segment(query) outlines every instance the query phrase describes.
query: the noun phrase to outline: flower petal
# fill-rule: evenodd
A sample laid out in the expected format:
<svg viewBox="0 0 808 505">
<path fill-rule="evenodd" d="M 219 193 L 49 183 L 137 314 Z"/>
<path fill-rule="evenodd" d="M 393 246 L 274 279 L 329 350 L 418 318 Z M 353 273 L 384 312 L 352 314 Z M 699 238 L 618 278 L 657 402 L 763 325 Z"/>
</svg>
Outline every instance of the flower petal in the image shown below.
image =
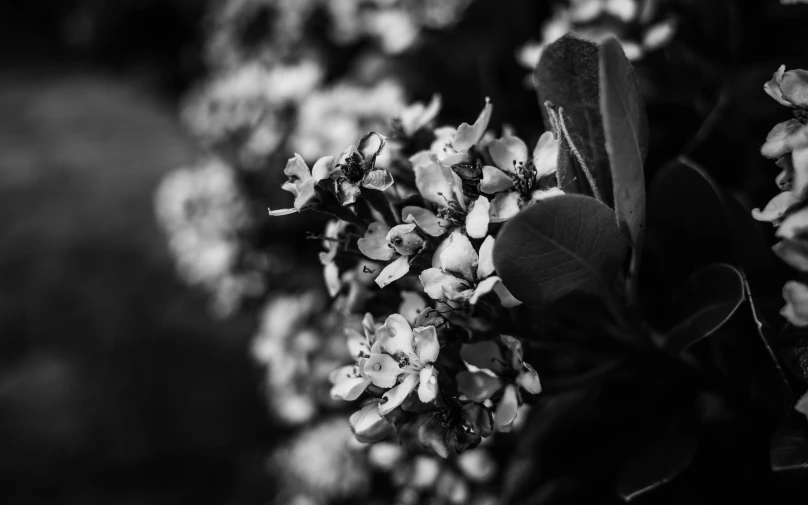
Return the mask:
<svg viewBox="0 0 808 505">
<path fill-rule="evenodd" d="M 387 143 L 387 137 L 384 136 L 376 132 L 370 132 L 361 138 L 357 146 L 357 151 L 361 154 L 364 161 L 363 171 L 366 173 L 373 170 L 376 158 Z"/>
<path fill-rule="evenodd" d="M 520 202 L 521 196 L 518 192 L 512 191 L 497 194 L 493 201 L 491 202 L 490 215 L 490 223 L 499 223 L 508 220 L 520 212 Z"/>
<path fill-rule="evenodd" d="M 385 191 L 394 184 L 393 176 L 386 169 L 376 169 L 368 172 L 364 175 L 361 183 L 364 187 L 380 191 Z"/>
<path fill-rule="evenodd" d="M 506 173 L 515 174 L 518 166 L 526 164 L 528 159 L 528 152 L 526 144 L 518 137 L 509 135 L 499 139 L 495 140 L 489 144 L 489 153 L 496 166 Z"/>
<path fill-rule="evenodd" d="M 355 203 L 361 193 L 361 191 L 358 185 L 350 182 L 345 179 L 340 179 L 335 182 L 335 189 L 338 199 L 342 206 L 346 206 Z"/>
<path fill-rule="evenodd" d="M 386 319 L 385 323 L 376 330 L 376 339 L 380 344 L 383 351 L 396 356 L 403 355 L 409 355 L 414 352 L 413 343 L 413 332 L 407 320 L 401 314 L 392 314 Z"/>
<path fill-rule="evenodd" d="M 432 264 L 433 267 L 438 267 L 447 272 L 458 274 L 472 283 L 475 279 L 475 275 L 478 264 L 478 255 L 468 238 L 463 234 L 456 230 L 440 244 L 433 255 Z"/>
<path fill-rule="evenodd" d="M 557 164 L 559 144 L 550 131 L 546 131 L 541 135 L 534 149 L 532 157 L 535 172 L 537 179 L 555 173 L 557 169 Z"/>
<path fill-rule="evenodd" d="M 801 327 L 808 326 L 808 286 L 799 282 L 793 281 L 788 281 L 783 288 L 783 297 L 786 301 L 786 305 L 781 311 L 781 315 L 794 325 Z"/>
<path fill-rule="evenodd" d="M 387 239 L 387 234 L 391 231 L 388 226 L 379 222 L 375 222 L 370 224 L 364 236 L 357 241 L 357 245 L 360 251 L 368 258 L 380 261 L 388 261 L 393 257 L 394 251 L 389 245 Z"/>
<path fill-rule="evenodd" d="M 766 157 L 772 159 L 776 159 L 792 151 L 792 147 L 785 141 L 791 134 L 799 130 L 803 126 L 795 119 L 790 119 L 774 126 L 767 136 L 766 141 L 761 148 L 761 154 Z"/>
<path fill-rule="evenodd" d="M 325 265 L 323 270 L 325 283 L 330 297 L 334 297 L 338 294 L 342 287 L 342 283 L 340 279 L 338 266 L 334 263 L 330 263 Z"/>
<path fill-rule="evenodd" d="M 785 70 L 785 65 L 781 65 L 773 75 L 772 79 L 764 84 L 764 91 L 770 96 L 784 106 L 790 106 L 791 104 L 783 98 L 780 86 Z"/>
<path fill-rule="evenodd" d="M 315 183 L 314 178 L 310 178 L 298 183 L 296 187 L 297 193 L 293 206 L 299 211 L 311 203 L 316 198 Z"/>
<path fill-rule="evenodd" d="M 313 166 L 311 170 L 311 175 L 315 182 L 322 180 L 327 178 L 330 172 L 334 165 L 335 157 L 333 156 L 326 156 L 319 159 Z"/>
<path fill-rule="evenodd" d="M 417 131 L 431 122 L 436 117 L 440 110 L 442 103 L 440 94 L 434 94 L 430 102 L 427 106 L 420 102 L 414 103 L 400 112 L 399 117 L 402 129 L 407 136 L 411 136 Z"/>
<path fill-rule="evenodd" d="M 478 239 L 486 236 L 488 231 L 490 203 L 485 196 L 481 195 L 472 205 L 466 217 L 465 223 L 466 231 L 469 237 Z"/>
<path fill-rule="evenodd" d="M 433 155 L 427 161 L 414 164 L 414 168 L 416 184 L 417 189 L 424 199 L 440 207 L 447 207 L 449 201 L 454 200 L 456 194 L 454 186 L 456 182 L 453 176 L 451 168 L 441 165 Z"/>
<path fill-rule="evenodd" d="M 397 312 L 400 314 L 411 324 L 417 319 L 418 315 L 426 309 L 428 305 L 425 299 L 417 293 L 412 291 L 401 291 L 400 296 L 401 294 L 402 301 L 398 308 Z"/>
<path fill-rule="evenodd" d="M 497 283 L 501 282 L 499 277 L 494 276 L 485 279 L 479 282 L 473 293 L 469 299 L 469 303 L 472 305 L 476 304 L 482 296 L 492 291 L 494 287 Z"/>
<path fill-rule="evenodd" d="M 537 394 L 541 393 L 542 389 L 539 377 L 536 371 L 528 363 L 523 363 L 524 369 L 520 374 L 517 379 L 518 384 L 526 391 L 531 394 Z"/>
<path fill-rule="evenodd" d="M 401 256 L 386 266 L 375 280 L 375 281 L 380 288 L 383 288 L 389 284 L 399 279 L 408 273 L 410 265 L 407 256 Z"/>
<path fill-rule="evenodd" d="M 806 194 L 806 188 L 808 188 L 808 146 L 796 148 L 793 150 L 791 155 L 793 172 L 792 191 L 796 198 L 801 201 L 805 200 Z"/>
<path fill-rule="evenodd" d="M 413 329 L 413 333 L 418 354 L 419 359 L 422 364 L 434 363 L 437 359 L 440 347 L 435 326 L 427 326 Z"/>
<path fill-rule="evenodd" d="M 419 276 L 425 292 L 429 297 L 435 300 L 440 300 L 446 298 L 448 293 L 454 293 L 464 291 L 470 287 L 468 282 L 453 275 L 442 271 L 440 268 L 434 268 L 425 269 Z"/>
<path fill-rule="evenodd" d="M 284 169 L 284 175 L 291 179 L 295 180 L 303 181 L 311 178 L 312 176 L 309 168 L 300 154 L 295 153 L 294 157 L 289 159 Z"/>
<path fill-rule="evenodd" d="M 406 206 L 402 211 L 403 222 L 416 224 L 422 231 L 431 236 L 437 237 L 445 233 L 451 225 L 449 221 L 439 218 L 432 212 L 423 208 L 412 206 Z"/>
<path fill-rule="evenodd" d="M 363 443 L 374 443 L 380 441 L 395 432 L 392 424 L 382 417 L 380 410 L 380 401 L 372 401 L 367 404 L 361 409 L 350 416 L 349 421 L 352 430 L 357 440 Z"/>
<path fill-rule="evenodd" d="M 353 369 L 352 365 L 339 370 L 334 384 L 330 391 L 331 398 L 347 401 L 352 401 L 357 399 L 366 389 L 371 382 L 370 380 L 364 377 L 357 377 L 342 370 L 345 369 Z"/>
<path fill-rule="evenodd" d="M 518 400 L 516 394 L 516 388 L 510 384 L 505 387 L 504 393 L 498 404 L 494 414 L 494 421 L 497 431 L 503 432 L 507 432 L 511 431 L 513 423 L 516 419 L 518 407 Z"/>
<path fill-rule="evenodd" d="M 780 88 L 783 99 L 796 107 L 803 108 L 808 107 L 808 71 L 799 69 L 795 69 L 784 73 L 780 84 Z"/>
<path fill-rule="evenodd" d="M 561 189 L 556 187 L 552 187 L 545 190 L 535 190 L 531 192 L 531 202 L 539 201 L 556 196 L 564 195 L 565 193 Z"/>
<path fill-rule="evenodd" d="M 459 392 L 465 395 L 469 400 L 477 402 L 483 402 L 488 399 L 499 390 L 502 388 L 503 384 L 499 378 L 483 372 L 479 372 L 461 371 L 456 377 Z"/>
<path fill-rule="evenodd" d="M 786 218 L 785 218 L 776 231 L 776 236 L 780 238 L 795 239 L 800 237 L 808 232 L 808 208 L 804 208 L 791 214 Z"/>
<path fill-rule="evenodd" d="M 397 379 L 403 372 L 399 366 L 398 361 L 388 354 L 377 353 L 373 353 L 366 361 L 364 365 L 364 375 L 375 385 L 382 388 L 390 388 L 396 385 Z"/>
<path fill-rule="evenodd" d="M 480 182 L 480 191 L 487 194 L 493 194 L 513 188 L 513 181 L 509 175 L 498 168 L 486 164 L 482 169 L 482 179 Z"/>
<path fill-rule="evenodd" d="M 419 374 L 419 382 L 418 395 L 421 402 L 428 403 L 432 401 L 436 398 L 438 391 L 438 385 L 437 378 L 438 372 L 432 365 L 422 368 Z"/>
<path fill-rule="evenodd" d="M 479 280 L 484 279 L 494 274 L 495 268 L 493 261 L 493 251 L 495 243 L 495 240 L 493 236 L 489 236 L 485 238 L 479 250 L 479 259 L 477 271 L 477 279 Z"/>
<path fill-rule="evenodd" d="M 292 214 L 299 212 L 298 210 L 294 208 L 289 208 L 291 209 L 286 209 L 274 210 L 268 209 L 268 211 L 269 215 L 275 217 L 280 216 L 284 216 Z"/>
<path fill-rule="evenodd" d="M 369 343 L 367 337 L 363 334 L 352 328 L 345 328 L 345 332 L 347 339 L 347 346 L 351 357 L 357 360 L 369 357 L 370 351 Z"/>
<path fill-rule="evenodd" d="M 399 384 L 391 389 L 383 395 L 383 399 L 379 406 L 379 410 L 382 415 L 386 415 L 400 405 L 415 388 L 419 381 L 419 376 L 415 374 L 407 374 L 403 381 Z"/>
<path fill-rule="evenodd" d="M 478 143 L 483 136 L 488 126 L 492 113 L 492 106 L 489 99 L 486 97 L 486 104 L 475 122 L 473 126 L 464 123 L 459 126 L 452 140 L 452 147 L 458 152 L 466 152 L 473 146 Z"/>
<path fill-rule="evenodd" d="M 770 222 L 777 222 L 784 216 L 788 209 L 799 202 L 792 192 L 788 191 L 779 194 L 770 201 L 762 211 L 758 209 L 753 209 L 752 214 L 753 218 L 759 221 Z"/>
<path fill-rule="evenodd" d="M 399 254 L 403 256 L 411 256 L 421 250 L 425 246 L 425 241 L 415 230 L 417 225 L 413 224 L 402 224 L 394 227 L 387 233 L 386 240 L 395 250 Z"/>
<path fill-rule="evenodd" d="M 500 278 L 496 277 L 491 278 L 496 278 L 499 282 L 495 283 L 493 289 L 495 293 L 499 296 L 501 305 L 506 308 L 510 308 L 515 307 L 522 304 L 522 302 L 514 297 L 503 283 L 502 283 Z"/>
</svg>

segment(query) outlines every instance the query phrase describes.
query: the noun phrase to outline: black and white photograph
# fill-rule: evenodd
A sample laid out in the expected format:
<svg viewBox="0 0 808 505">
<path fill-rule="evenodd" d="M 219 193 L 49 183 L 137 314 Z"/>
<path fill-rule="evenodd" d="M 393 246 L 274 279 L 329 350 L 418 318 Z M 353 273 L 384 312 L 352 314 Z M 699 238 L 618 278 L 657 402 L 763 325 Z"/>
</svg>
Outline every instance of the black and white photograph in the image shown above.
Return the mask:
<svg viewBox="0 0 808 505">
<path fill-rule="evenodd" d="M 0 8 L 0 503 L 6 505 L 580 505 L 805 505 L 808 501 L 808 0 L 4 0 Z"/>
</svg>

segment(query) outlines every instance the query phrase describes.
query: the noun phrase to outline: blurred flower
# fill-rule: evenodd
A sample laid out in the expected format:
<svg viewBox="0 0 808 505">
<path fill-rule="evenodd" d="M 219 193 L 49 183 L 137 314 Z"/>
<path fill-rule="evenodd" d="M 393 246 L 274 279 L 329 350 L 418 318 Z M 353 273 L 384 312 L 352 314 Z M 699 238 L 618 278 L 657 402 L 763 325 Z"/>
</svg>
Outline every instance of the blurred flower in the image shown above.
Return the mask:
<svg viewBox="0 0 808 505">
<path fill-rule="evenodd" d="M 279 65 L 270 68 L 256 63 L 244 65 L 213 78 L 192 94 L 185 104 L 183 110 L 183 120 L 190 130 L 205 146 L 235 151 L 241 164 L 247 167 L 260 166 L 262 161 L 279 147 L 285 136 L 291 120 L 288 109 L 297 105 L 318 85 L 322 77 L 322 68 L 312 60 L 303 60 L 296 63 Z"/>
<path fill-rule="evenodd" d="M 278 481 L 282 486 L 284 495 L 306 494 L 322 503 L 340 500 L 358 501 L 367 494 L 370 484 L 370 476 L 365 454 L 356 447 L 349 425 L 344 418 L 334 418 L 323 421 L 304 431 L 275 453 L 270 461 L 273 473 L 278 475 Z"/>
<path fill-rule="evenodd" d="M 341 360 L 344 355 L 341 346 L 330 344 L 328 325 L 338 325 L 337 320 L 320 317 L 326 306 L 323 299 L 315 293 L 306 293 L 301 295 L 276 297 L 268 302 L 262 310 L 259 328 L 253 340 L 252 353 L 255 359 L 266 366 L 266 377 L 267 399 L 273 415 L 289 424 L 300 424 L 311 420 L 318 411 L 318 389 L 324 387 L 326 380 L 324 370 Z M 323 361 L 325 366 L 320 368 L 317 363 Z M 325 333 L 319 324 L 326 324 Z"/>
<path fill-rule="evenodd" d="M 169 247 L 175 259 L 180 277 L 189 284 L 201 286 L 214 294 L 214 306 L 221 315 L 226 315 L 233 311 L 243 297 L 261 293 L 266 288 L 260 271 L 239 272 L 236 267 L 243 250 L 237 235 L 251 224 L 246 204 L 236 182 L 233 171 L 219 160 L 208 159 L 196 166 L 176 170 L 168 174 L 162 181 L 155 194 L 155 211 L 158 222 L 168 236 Z"/>
<path fill-rule="evenodd" d="M 313 159 L 329 153 L 337 153 L 363 136 L 369 131 L 383 131 L 387 126 L 406 106 L 403 89 L 392 81 L 386 80 L 368 88 L 345 83 L 326 89 L 319 90 L 303 100 L 297 118 L 297 125 L 290 137 L 290 145 L 293 150 L 300 153 L 304 159 Z"/>
<path fill-rule="evenodd" d="M 210 30 L 207 37 L 207 58 L 210 65 L 221 68 L 233 68 L 248 62 L 257 61 L 265 63 L 274 63 L 299 51 L 306 35 L 304 27 L 322 0 L 222 0 L 212 15 L 210 22 Z"/>
<path fill-rule="evenodd" d="M 532 70 L 537 66 L 544 48 L 568 33 L 596 42 L 601 42 L 610 37 L 615 37 L 620 42 L 627 57 L 632 60 L 639 60 L 647 53 L 668 45 L 675 35 L 677 27 L 676 18 L 665 13 L 661 14 L 656 1 L 620 0 L 569 0 L 556 7 L 554 14 L 541 28 L 541 41 L 529 41 L 517 51 L 517 59 L 523 66 Z M 533 87 L 532 76 L 528 76 L 525 82 L 528 87 Z"/>
</svg>

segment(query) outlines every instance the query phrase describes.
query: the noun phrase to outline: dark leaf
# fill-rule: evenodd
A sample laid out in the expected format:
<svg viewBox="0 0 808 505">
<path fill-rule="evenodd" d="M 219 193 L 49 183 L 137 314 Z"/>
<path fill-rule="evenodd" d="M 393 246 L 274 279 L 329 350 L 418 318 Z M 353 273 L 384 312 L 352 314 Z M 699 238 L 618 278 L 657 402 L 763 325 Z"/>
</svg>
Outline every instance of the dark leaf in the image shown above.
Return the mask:
<svg viewBox="0 0 808 505">
<path fill-rule="evenodd" d="M 738 270 L 728 264 L 715 264 L 703 268 L 694 273 L 673 295 L 673 312 L 677 314 L 678 320 L 674 327 L 667 331 L 662 338 L 662 347 L 673 354 L 679 354 L 690 346 L 711 334 L 719 328 L 732 316 L 744 299 L 744 285 L 742 276 Z"/>
<path fill-rule="evenodd" d="M 661 326 L 672 323 L 668 319 L 667 295 L 684 279 L 700 268 L 712 263 L 726 263 L 735 264 L 734 239 L 721 192 L 702 171 L 685 160 L 679 159 L 664 167 L 653 181 L 648 194 L 645 244 L 642 255 L 643 263 L 640 275 L 642 297 L 646 304 L 646 316 Z"/>
<path fill-rule="evenodd" d="M 784 424 L 775 433 L 772 438 L 770 453 L 770 462 L 772 470 L 777 472 L 808 469 L 808 438 L 805 431 L 797 427 L 790 426 Z"/>
<path fill-rule="evenodd" d="M 627 244 L 620 234 L 611 209 L 592 198 L 580 195 L 562 195 L 542 201 L 530 206 L 504 224 L 498 236 L 494 250 L 494 262 L 496 270 L 506 286 L 516 298 L 529 305 L 538 305 L 549 303 L 573 292 L 595 292 L 611 289 L 627 251 Z"/>
<path fill-rule="evenodd" d="M 671 481 L 688 468 L 692 462 L 698 449 L 700 436 L 692 431 L 681 419 L 677 419 L 659 440 L 647 445 L 624 465 L 619 474 L 616 487 L 617 492 L 625 501 L 631 501 Z"/>
<path fill-rule="evenodd" d="M 586 164 L 596 181 L 600 194 L 608 205 L 612 207 L 612 190 L 609 172 L 609 160 L 605 147 L 605 139 L 600 107 L 599 67 L 599 46 L 595 43 L 567 34 L 545 48 L 535 73 L 535 79 L 540 105 L 548 101 L 557 108 L 563 108 L 566 125 L 573 143 L 579 149 Z M 568 192 L 591 194 L 586 188 L 586 180 L 582 173 L 577 173 L 577 177 L 564 177 L 565 164 L 561 164 L 562 189 Z M 547 129 L 553 128 L 546 109 L 542 108 Z M 580 172 L 580 168 L 574 160 L 569 160 L 570 169 Z M 562 152 L 569 151 L 569 144 L 561 141 Z"/>
<path fill-rule="evenodd" d="M 644 234 L 645 218 L 645 187 L 643 165 L 648 146 L 648 130 L 646 114 L 632 67 L 625 55 L 619 42 L 611 37 L 600 46 L 600 102 L 605 138 L 605 145 L 611 169 L 611 178 L 614 194 L 614 206 L 618 222 L 630 240 L 633 248 L 636 252 L 633 262 L 635 272 Z"/>
</svg>

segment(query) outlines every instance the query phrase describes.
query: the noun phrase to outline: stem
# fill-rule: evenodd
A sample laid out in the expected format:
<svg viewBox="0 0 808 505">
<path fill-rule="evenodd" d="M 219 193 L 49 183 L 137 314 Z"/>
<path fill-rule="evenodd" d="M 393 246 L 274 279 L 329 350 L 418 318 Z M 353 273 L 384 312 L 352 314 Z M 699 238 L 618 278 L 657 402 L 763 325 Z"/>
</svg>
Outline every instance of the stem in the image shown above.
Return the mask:
<svg viewBox="0 0 808 505">
<path fill-rule="evenodd" d="M 568 144 L 579 163 L 593 192 L 593 196 L 599 201 L 603 202 L 595 181 L 584 160 L 574 143 L 568 130 L 564 119 L 563 108 L 559 108 L 558 118 L 558 122 Z"/>
</svg>

